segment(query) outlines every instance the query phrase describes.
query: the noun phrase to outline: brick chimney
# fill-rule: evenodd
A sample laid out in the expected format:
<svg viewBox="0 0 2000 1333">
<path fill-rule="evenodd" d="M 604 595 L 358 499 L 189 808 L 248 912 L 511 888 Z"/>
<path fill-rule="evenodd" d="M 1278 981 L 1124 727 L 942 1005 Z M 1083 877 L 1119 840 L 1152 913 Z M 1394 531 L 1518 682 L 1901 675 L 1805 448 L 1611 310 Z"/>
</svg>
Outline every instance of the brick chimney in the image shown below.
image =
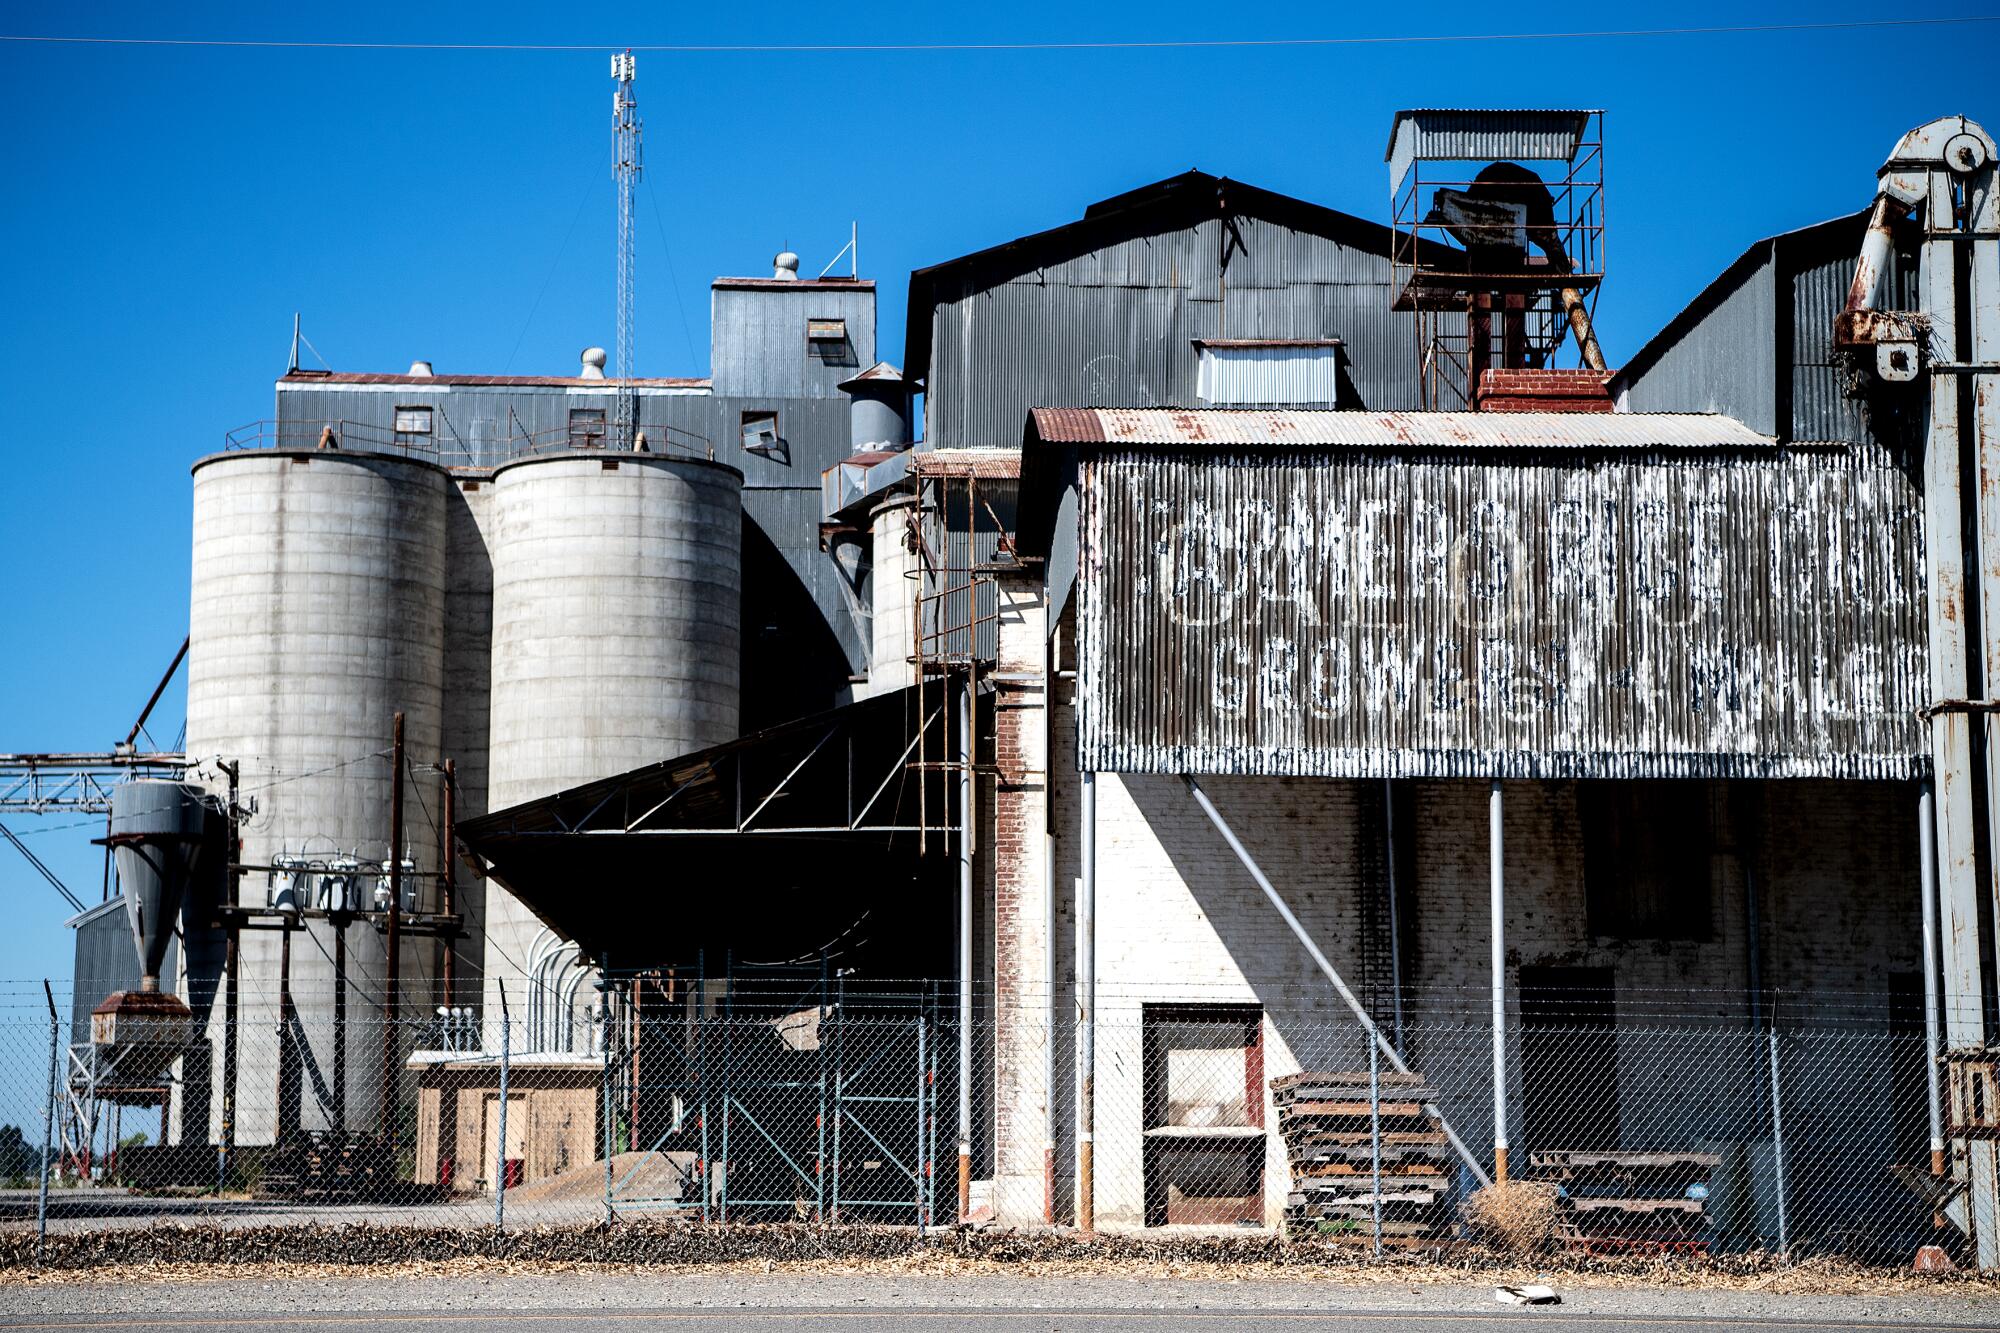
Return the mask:
<svg viewBox="0 0 2000 1333">
<path fill-rule="evenodd" d="M 1586 369 L 1491 369 L 1487 370 L 1480 376 L 1475 396 L 1475 410 L 1485 412 L 1557 412 L 1612 413 L 1615 407 L 1607 387 L 1612 374 Z"/>
</svg>

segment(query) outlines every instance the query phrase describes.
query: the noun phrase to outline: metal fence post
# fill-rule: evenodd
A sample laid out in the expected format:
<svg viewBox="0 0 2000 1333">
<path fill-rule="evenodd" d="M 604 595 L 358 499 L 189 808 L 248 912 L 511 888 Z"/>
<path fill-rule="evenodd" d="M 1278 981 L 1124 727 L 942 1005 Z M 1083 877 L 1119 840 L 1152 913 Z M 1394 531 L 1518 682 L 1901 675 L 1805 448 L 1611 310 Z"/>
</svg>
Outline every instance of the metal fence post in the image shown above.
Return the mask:
<svg viewBox="0 0 2000 1333">
<path fill-rule="evenodd" d="M 51 1147 L 56 1132 L 58 1059 L 60 1040 L 60 1022 L 50 995 L 50 1033 L 47 1098 L 45 1104 L 45 1131 L 41 1154 L 37 1223 L 36 1266 L 42 1265 L 45 1251 L 51 1168 Z"/>
<path fill-rule="evenodd" d="M 926 1016 L 920 1013 L 916 1023 L 917 1047 L 917 1065 L 916 1112 L 912 1149 L 917 1169 L 914 1173 L 916 1223 L 919 1239 L 926 1235 L 926 1185 L 931 1165 L 925 1152 L 928 1109 L 926 1104 L 927 1086 Z"/>
<path fill-rule="evenodd" d="M 1786 1169 L 1780 1085 L 1780 1040 L 1774 1024 L 1768 1033 L 1770 1100 L 1773 1135 L 1773 1157 L 1778 1215 L 1780 1256 L 1789 1256 L 1789 1228 Z"/>
<path fill-rule="evenodd" d="M 614 1222 L 617 1217 L 611 1201 L 614 1192 L 612 1159 L 617 1144 L 613 1119 L 614 1104 L 613 1093 L 615 1032 L 613 1020 L 613 984 L 606 960 L 599 984 L 602 1011 L 601 1038 L 603 1061 L 601 1074 L 604 1166 L 604 1200 L 607 1222 Z"/>
<path fill-rule="evenodd" d="M 510 1055 L 510 1020 L 504 1014 L 500 1026 L 501 1045 L 500 1062 L 498 1123 L 498 1145 L 496 1151 L 495 1202 L 495 1229 L 504 1232 L 506 1184 L 506 1135 L 509 1089 Z"/>
<path fill-rule="evenodd" d="M 1382 1227 L 1383 1221 L 1380 1088 L 1380 1053 L 1377 1044 L 1371 1041 L 1369 1045 L 1371 1166 L 1372 1183 L 1373 1253 L 1379 1260 L 1382 1250 Z"/>
</svg>

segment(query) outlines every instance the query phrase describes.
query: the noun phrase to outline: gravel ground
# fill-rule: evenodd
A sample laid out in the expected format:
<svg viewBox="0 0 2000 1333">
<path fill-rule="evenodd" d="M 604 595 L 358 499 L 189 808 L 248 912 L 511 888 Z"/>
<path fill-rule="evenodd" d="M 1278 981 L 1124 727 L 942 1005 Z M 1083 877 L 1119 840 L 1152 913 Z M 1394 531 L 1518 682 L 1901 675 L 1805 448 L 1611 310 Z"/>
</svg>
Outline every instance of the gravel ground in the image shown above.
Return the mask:
<svg viewBox="0 0 2000 1333">
<path fill-rule="evenodd" d="M 129 1270 L 117 1280 L 38 1280 L 19 1274 L 0 1286 L 0 1320 L 165 1315 L 194 1320 L 206 1315 L 430 1312 L 646 1310 L 1145 1310 L 1499 1313 L 1491 1285 L 1343 1283 L 1302 1276 L 1249 1280 L 1064 1275 L 839 1273 L 813 1270 L 646 1273 L 621 1272 L 503 1273 L 463 1265 L 409 1277 L 254 1276 L 231 1279 L 145 1281 Z M 1564 1314 L 1714 1320 L 1791 1320 L 1843 1324 L 1895 1323 L 1936 1328 L 2000 1328 L 2000 1296 L 1968 1289 L 1857 1296 L 1787 1295 L 1755 1291 L 1563 1286 Z"/>
</svg>

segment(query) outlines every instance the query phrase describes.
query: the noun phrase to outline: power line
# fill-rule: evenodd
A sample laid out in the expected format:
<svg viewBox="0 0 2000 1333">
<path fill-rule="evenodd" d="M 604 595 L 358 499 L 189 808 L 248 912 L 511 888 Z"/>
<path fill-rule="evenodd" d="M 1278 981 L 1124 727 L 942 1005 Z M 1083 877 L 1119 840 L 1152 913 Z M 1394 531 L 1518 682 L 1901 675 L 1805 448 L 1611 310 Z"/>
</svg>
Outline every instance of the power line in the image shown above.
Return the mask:
<svg viewBox="0 0 2000 1333">
<path fill-rule="evenodd" d="M 1525 42 L 1770 34 L 1960 25 L 2000 21 L 2000 15 L 1965 16 L 1558 31 L 1219 39 L 1173 39 L 983 42 L 842 43 L 505 43 L 123 37 L 0 33 L 0 42 L 29 44 L 248 49 L 502 53 L 601 53 L 619 51 L 677 54 L 856 54 L 1265 49 L 1501 42 Z"/>
<path fill-rule="evenodd" d="M 662 244 L 663 259 L 669 278 L 670 288 L 683 331 L 690 365 L 701 364 L 701 357 L 695 346 L 678 287 L 677 279 L 671 257 L 671 249 L 664 226 L 656 191 L 649 185 L 646 191 Z"/>
</svg>

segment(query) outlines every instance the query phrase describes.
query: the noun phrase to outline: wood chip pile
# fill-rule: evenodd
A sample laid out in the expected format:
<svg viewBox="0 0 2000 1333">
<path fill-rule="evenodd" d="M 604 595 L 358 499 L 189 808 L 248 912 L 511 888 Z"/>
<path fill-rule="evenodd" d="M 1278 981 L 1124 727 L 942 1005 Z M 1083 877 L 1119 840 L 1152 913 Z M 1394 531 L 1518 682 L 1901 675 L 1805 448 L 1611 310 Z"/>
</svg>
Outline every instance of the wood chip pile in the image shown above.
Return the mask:
<svg viewBox="0 0 2000 1333">
<path fill-rule="evenodd" d="M 1287 1149 L 1293 1184 L 1286 1211 L 1288 1234 L 1295 1239 L 1373 1241 L 1376 1193 L 1370 1074 L 1365 1071 L 1309 1071 L 1272 1080 L 1279 1130 Z M 1451 1216 L 1444 1203 L 1451 1184 L 1451 1151 L 1441 1123 L 1429 1108 L 1436 1096 L 1421 1074 L 1384 1073 L 1378 1077 L 1382 1234 L 1384 1245 L 1426 1245 L 1447 1235 Z"/>
</svg>

